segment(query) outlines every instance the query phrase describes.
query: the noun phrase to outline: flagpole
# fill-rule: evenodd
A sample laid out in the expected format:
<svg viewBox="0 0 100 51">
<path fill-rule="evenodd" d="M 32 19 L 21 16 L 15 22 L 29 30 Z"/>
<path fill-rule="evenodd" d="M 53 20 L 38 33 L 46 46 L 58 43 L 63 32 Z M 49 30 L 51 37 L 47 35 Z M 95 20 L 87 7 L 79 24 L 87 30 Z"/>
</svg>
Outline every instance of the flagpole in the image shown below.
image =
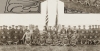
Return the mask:
<svg viewBox="0 0 100 51">
<path fill-rule="evenodd" d="M 47 0 L 46 11 L 46 16 L 45 20 L 46 22 L 45 23 L 46 29 L 47 31 L 48 21 L 48 0 Z"/>
<path fill-rule="evenodd" d="M 58 33 L 58 0 L 55 1 L 57 2 L 56 9 L 56 15 L 55 26 L 57 34 L 56 32 L 57 35 Z"/>
<path fill-rule="evenodd" d="M 55 25 L 57 28 L 58 22 L 58 0 L 56 0 L 57 4 L 56 5 L 56 18 Z"/>
</svg>

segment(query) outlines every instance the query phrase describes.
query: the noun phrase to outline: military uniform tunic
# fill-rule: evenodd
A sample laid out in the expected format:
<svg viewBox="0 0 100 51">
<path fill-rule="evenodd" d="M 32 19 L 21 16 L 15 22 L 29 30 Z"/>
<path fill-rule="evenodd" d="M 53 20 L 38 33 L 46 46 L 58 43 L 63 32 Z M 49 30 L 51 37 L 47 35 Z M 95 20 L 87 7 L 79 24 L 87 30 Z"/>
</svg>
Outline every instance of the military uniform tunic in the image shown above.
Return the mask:
<svg viewBox="0 0 100 51">
<path fill-rule="evenodd" d="M 77 44 L 81 44 L 81 33 L 82 35 L 81 30 L 79 27 L 78 32 L 78 40 Z"/>
<path fill-rule="evenodd" d="M 81 34 L 81 44 L 85 44 L 86 40 L 86 36 L 87 38 L 86 33 L 86 29 L 82 29 Z"/>
<path fill-rule="evenodd" d="M 6 34 L 5 30 L 7 29 L 3 29 L 1 32 L 1 42 L 5 44 L 6 42 Z"/>
<path fill-rule="evenodd" d="M 56 30 L 54 28 L 52 33 L 53 35 L 52 34 L 53 45 L 58 45 L 58 37 L 56 33 Z"/>
<path fill-rule="evenodd" d="M 11 30 L 10 28 L 7 32 L 7 41 L 12 41 L 11 34 Z"/>
<path fill-rule="evenodd" d="M 62 28 L 60 32 L 61 36 L 60 34 L 60 40 L 63 45 L 67 43 L 66 40 L 67 42 L 67 33 L 66 29 Z"/>
<path fill-rule="evenodd" d="M 71 39 L 73 32 L 73 30 L 71 29 L 67 29 L 67 34 L 68 40 L 68 44 L 71 45 Z"/>
<path fill-rule="evenodd" d="M 45 45 L 46 43 L 47 35 L 47 31 L 44 29 L 43 28 L 43 32 L 41 36 L 40 37 L 40 43 L 41 45 Z"/>
<path fill-rule="evenodd" d="M 18 40 L 18 36 L 19 32 L 18 29 L 15 29 L 14 36 L 13 42 L 18 42 L 19 38 Z"/>
<path fill-rule="evenodd" d="M 71 39 L 71 43 L 72 45 L 76 45 L 77 40 L 78 32 L 75 28 L 73 31 L 73 33 Z"/>
<path fill-rule="evenodd" d="M 39 45 L 40 42 L 39 41 L 40 34 L 39 29 L 35 29 L 34 31 L 33 29 L 33 36 L 32 34 L 33 44 L 38 45 Z"/>
</svg>

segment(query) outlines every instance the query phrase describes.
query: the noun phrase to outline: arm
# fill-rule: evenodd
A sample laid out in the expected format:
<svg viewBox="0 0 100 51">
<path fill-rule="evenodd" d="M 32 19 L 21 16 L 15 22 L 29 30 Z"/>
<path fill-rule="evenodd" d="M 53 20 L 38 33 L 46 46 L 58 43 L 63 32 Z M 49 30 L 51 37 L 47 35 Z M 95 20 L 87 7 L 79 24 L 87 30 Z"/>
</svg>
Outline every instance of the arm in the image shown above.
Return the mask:
<svg viewBox="0 0 100 51">
<path fill-rule="evenodd" d="M 22 38 L 22 40 L 25 38 L 26 34 L 27 33 L 25 33 Z"/>
</svg>

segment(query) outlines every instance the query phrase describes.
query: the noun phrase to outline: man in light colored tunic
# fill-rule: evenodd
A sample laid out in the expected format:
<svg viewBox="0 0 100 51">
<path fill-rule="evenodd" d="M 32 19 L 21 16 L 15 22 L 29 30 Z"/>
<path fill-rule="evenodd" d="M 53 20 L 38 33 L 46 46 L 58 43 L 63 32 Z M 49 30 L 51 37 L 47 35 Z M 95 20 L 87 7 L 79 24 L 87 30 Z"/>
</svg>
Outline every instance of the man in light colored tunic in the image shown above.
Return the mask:
<svg viewBox="0 0 100 51">
<path fill-rule="evenodd" d="M 22 39 L 26 38 L 25 39 L 25 44 L 27 45 L 31 45 L 31 38 L 32 34 L 29 30 L 24 33 L 26 34 L 24 34 Z"/>
</svg>

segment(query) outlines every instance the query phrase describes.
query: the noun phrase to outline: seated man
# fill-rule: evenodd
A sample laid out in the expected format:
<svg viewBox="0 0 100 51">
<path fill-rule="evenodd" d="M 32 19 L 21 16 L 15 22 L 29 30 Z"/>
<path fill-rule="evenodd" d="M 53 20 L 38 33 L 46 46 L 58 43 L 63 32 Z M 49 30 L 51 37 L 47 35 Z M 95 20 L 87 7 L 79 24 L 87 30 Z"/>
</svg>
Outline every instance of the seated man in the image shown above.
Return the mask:
<svg viewBox="0 0 100 51">
<path fill-rule="evenodd" d="M 11 0 L 8 2 L 7 3 L 5 12 L 20 13 L 22 13 L 33 12 L 38 13 L 40 8 L 40 2 L 39 1 L 29 0 Z"/>
</svg>

